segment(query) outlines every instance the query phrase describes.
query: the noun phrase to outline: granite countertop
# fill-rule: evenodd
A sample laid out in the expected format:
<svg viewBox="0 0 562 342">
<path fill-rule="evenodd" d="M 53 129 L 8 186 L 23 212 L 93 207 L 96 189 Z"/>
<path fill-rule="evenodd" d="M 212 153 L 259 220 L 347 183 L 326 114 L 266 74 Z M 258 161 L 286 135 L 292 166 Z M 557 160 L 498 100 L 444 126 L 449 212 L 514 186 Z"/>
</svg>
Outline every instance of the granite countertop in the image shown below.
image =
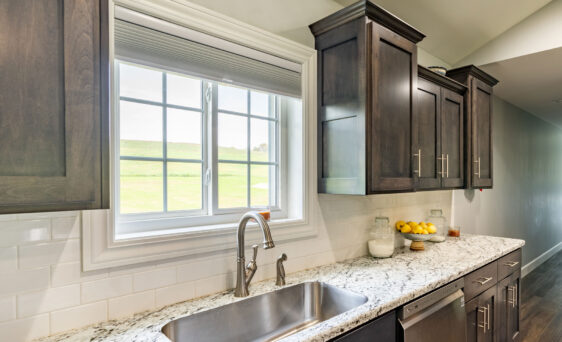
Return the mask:
<svg viewBox="0 0 562 342">
<path fill-rule="evenodd" d="M 393 258 L 379 259 L 363 257 L 302 271 L 287 275 L 287 286 L 307 281 L 320 281 L 367 296 L 368 300 L 365 304 L 287 337 L 282 341 L 325 341 L 381 315 L 470 272 L 502 256 L 521 247 L 526 243 L 522 240 L 474 235 L 466 235 L 459 238 L 449 238 L 443 243 L 426 243 L 426 251 L 414 252 L 405 247 L 396 250 Z M 71 332 L 42 339 L 43 342 L 109 341 L 152 342 L 166 342 L 170 341 L 160 332 L 161 327 L 172 320 L 237 301 L 232 290 L 168 306 L 157 311 L 141 313 L 127 319 L 107 322 Z M 250 285 L 250 297 L 277 289 L 272 279 Z"/>
</svg>

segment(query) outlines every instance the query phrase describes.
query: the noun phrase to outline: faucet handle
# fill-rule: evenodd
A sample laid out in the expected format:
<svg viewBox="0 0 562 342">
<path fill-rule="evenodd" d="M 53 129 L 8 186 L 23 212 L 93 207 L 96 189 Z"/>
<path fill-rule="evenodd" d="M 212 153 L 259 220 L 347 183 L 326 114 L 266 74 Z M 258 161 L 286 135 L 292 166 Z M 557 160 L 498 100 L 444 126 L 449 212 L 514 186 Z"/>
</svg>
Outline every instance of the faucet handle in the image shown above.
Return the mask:
<svg viewBox="0 0 562 342">
<path fill-rule="evenodd" d="M 287 254 L 283 253 L 278 257 L 277 262 L 277 268 L 276 285 L 278 286 L 282 286 L 286 284 L 285 279 L 285 270 L 283 264 L 283 262 L 287 260 Z"/>
<path fill-rule="evenodd" d="M 253 245 L 252 246 L 253 252 L 253 256 L 251 260 L 255 262 L 257 260 L 257 256 L 259 245 L 255 244 Z"/>
</svg>

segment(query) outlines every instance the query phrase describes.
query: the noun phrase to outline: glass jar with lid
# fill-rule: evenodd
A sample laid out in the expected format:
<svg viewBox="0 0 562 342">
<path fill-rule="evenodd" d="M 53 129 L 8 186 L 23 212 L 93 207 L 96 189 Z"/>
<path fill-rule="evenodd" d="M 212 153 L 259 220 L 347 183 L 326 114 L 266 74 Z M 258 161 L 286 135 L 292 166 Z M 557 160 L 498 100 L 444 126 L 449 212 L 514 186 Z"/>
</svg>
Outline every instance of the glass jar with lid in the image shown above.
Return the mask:
<svg viewBox="0 0 562 342">
<path fill-rule="evenodd" d="M 395 233 L 394 229 L 390 226 L 388 217 L 376 217 L 373 223 L 369 234 L 368 249 L 371 256 L 379 258 L 383 258 L 392 257 L 394 250 L 394 245 Z"/>
<path fill-rule="evenodd" d="M 434 236 L 433 235 L 429 241 L 434 242 L 441 242 L 445 241 L 445 237 L 447 233 L 447 221 L 443 214 L 442 209 L 430 209 L 430 214 L 427 218 L 425 222 L 435 224 L 437 231 Z"/>
</svg>

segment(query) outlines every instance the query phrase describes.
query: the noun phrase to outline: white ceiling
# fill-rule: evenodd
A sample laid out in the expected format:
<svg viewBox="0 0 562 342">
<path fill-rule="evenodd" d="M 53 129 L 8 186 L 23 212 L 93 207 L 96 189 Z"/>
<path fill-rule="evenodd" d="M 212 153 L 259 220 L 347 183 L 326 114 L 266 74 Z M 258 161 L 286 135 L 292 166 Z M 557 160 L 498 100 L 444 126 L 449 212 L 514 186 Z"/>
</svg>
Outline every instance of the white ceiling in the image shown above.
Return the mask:
<svg viewBox="0 0 562 342">
<path fill-rule="evenodd" d="M 562 100 L 562 48 L 553 49 L 481 66 L 483 70 L 491 74 L 501 82 L 494 87 L 494 94 L 503 99 L 549 122 L 562 127 L 562 103 L 555 103 L 554 100 Z"/>
<path fill-rule="evenodd" d="M 418 29 L 427 36 L 420 44 L 424 50 L 452 65 L 551 1 L 551 0 L 440 0 L 372 0 L 377 4 L 386 9 Z M 313 46 L 313 38 L 308 29 L 308 25 L 356 1 L 357 0 L 188 0 L 202 6 L 309 46 Z"/>
</svg>

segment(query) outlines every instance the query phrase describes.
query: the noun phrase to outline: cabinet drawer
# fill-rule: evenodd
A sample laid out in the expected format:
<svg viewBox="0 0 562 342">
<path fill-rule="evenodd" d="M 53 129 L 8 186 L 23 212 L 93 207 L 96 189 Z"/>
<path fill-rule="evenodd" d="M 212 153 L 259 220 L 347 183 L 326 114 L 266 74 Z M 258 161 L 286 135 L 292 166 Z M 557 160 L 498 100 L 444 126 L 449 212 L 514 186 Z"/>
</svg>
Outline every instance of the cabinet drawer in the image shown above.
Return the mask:
<svg viewBox="0 0 562 342">
<path fill-rule="evenodd" d="M 497 274 L 497 262 L 495 261 L 465 276 L 465 286 L 464 290 L 465 294 L 465 301 L 468 301 L 489 288 L 495 285 L 498 279 Z"/>
<path fill-rule="evenodd" d="M 342 336 L 337 337 L 331 341 L 334 342 L 396 342 L 396 312 L 393 311 L 386 314 L 385 315 L 363 325 L 356 329 L 349 332 Z"/>
<path fill-rule="evenodd" d="M 506 277 L 521 268 L 521 256 L 522 258 L 521 248 L 509 254 L 504 256 L 498 260 L 498 280 L 504 279 Z"/>
</svg>

